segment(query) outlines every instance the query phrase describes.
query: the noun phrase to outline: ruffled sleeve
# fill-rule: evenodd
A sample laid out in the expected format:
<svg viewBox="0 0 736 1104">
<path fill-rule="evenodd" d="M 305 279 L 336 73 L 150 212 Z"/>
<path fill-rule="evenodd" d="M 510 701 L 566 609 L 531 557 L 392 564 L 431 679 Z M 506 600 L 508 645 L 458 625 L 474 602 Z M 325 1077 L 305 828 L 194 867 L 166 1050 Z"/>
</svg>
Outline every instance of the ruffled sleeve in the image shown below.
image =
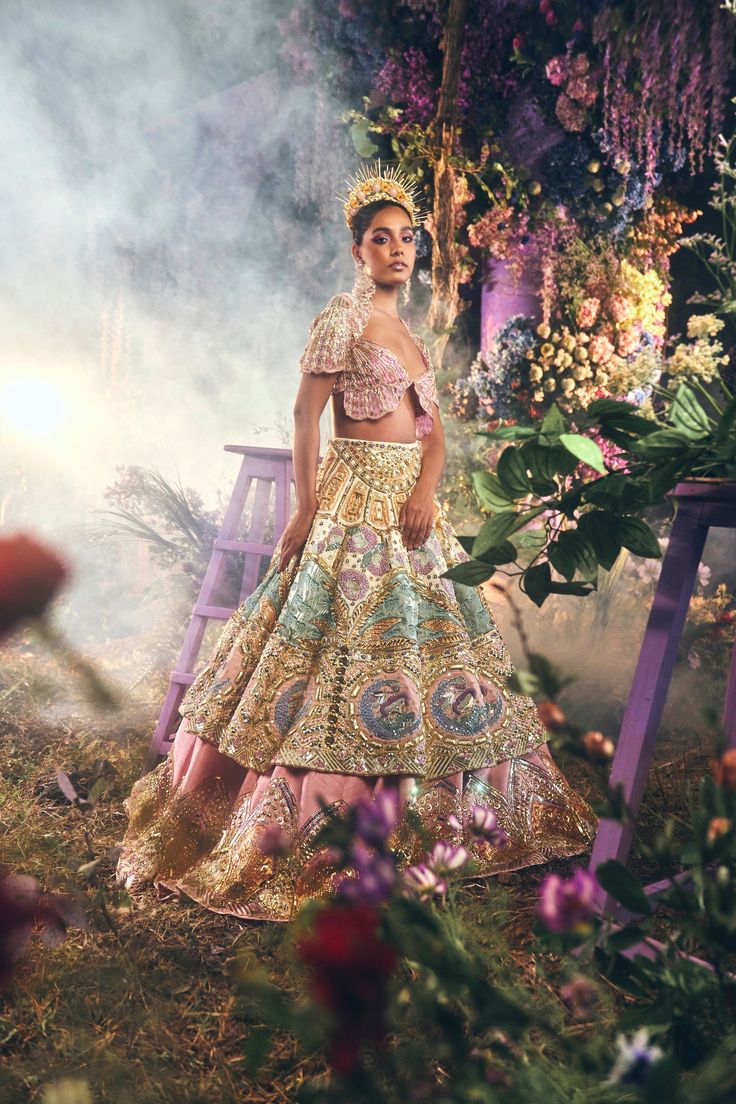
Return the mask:
<svg viewBox="0 0 736 1104">
<path fill-rule="evenodd" d="M 310 325 L 308 343 L 300 359 L 299 370 L 305 373 L 335 373 L 344 371 L 350 367 L 349 352 L 365 326 L 365 319 L 351 296 L 346 293 L 341 293 L 333 297 Z"/>
</svg>

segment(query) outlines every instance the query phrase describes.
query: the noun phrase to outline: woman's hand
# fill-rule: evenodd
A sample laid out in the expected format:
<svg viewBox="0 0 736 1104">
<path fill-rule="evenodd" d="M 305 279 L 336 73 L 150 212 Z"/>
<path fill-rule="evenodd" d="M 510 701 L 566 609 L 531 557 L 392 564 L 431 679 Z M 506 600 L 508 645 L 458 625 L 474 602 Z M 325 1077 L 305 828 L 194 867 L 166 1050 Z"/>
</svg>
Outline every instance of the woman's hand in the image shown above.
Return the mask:
<svg viewBox="0 0 736 1104">
<path fill-rule="evenodd" d="M 300 508 L 296 510 L 285 527 L 282 537 L 281 551 L 278 570 L 282 571 L 294 555 L 300 555 L 308 537 L 317 509 L 316 505 L 311 508 Z"/>
<path fill-rule="evenodd" d="M 428 538 L 432 529 L 436 511 L 433 493 L 420 490 L 415 487 L 414 492 L 403 502 L 399 515 L 399 521 L 405 546 L 409 549 L 415 549 L 424 543 Z"/>
</svg>

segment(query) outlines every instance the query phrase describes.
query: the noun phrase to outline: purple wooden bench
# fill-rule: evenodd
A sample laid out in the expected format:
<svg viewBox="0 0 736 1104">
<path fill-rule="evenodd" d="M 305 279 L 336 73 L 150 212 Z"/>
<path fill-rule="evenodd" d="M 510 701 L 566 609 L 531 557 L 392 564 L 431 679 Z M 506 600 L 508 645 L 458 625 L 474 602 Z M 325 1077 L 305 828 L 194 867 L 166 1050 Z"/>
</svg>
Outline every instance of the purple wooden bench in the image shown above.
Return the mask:
<svg viewBox="0 0 736 1104">
<path fill-rule="evenodd" d="M 594 873 L 598 865 L 609 859 L 627 863 L 639 809 L 656 743 L 657 734 L 701 557 L 709 527 L 736 529 L 736 484 L 715 484 L 694 481 L 677 484 L 671 496 L 677 509 L 640 652 L 610 774 L 611 787 L 621 785 L 623 797 L 632 814 L 632 822 L 627 824 L 601 818 L 591 857 L 590 870 Z M 736 650 L 734 646 L 727 684 L 722 722 L 727 746 L 736 746 Z M 601 911 L 624 922 L 632 916 L 600 889 L 598 903 Z M 672 884 L 670 878 L 646 886 L 647 895 L 654 899 Z M 647 952 L 647 945 L 640 944 L 625 953 L 630 956 Z M 675 880 L 687 885 L 686 873 Z"/>
<path fill-rule="evenodd" d="M 226 568 L 226 557 L 234 552 L 244 554 L 244 567 L 240 595 L 240 604 L 257 586 L 262 556 L 271 556 L 292 512 L 293 467 L 291 450 L 253 446 L 226 445 L 225 451 L 238 454 L 242 459 L 231 498 L 223 519 L 200 590 L 167 691 L 144 765 L 143 775 L 155 766 L 159 758 L 168 754 L 181 719 L 178 709 L 186 689 L 193 682 L 195 669 L 207 625 L 212 620 L 226 621 L 235 609 L 213 604 Z M 237 533 L 250 496 L 251 502 L 250 522 L 244 539 L 237 539 Z M 271 512 L 273 517 L 273 536 L 270 542 L 265 541 L 266 522 Z"/>
</svg>

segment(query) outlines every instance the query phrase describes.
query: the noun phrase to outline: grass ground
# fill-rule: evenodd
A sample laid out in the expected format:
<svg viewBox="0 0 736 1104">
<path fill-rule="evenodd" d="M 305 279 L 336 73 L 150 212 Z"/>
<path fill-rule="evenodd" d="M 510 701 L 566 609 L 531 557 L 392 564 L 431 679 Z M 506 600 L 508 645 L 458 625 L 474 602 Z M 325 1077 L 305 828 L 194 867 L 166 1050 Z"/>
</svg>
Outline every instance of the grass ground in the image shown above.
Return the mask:
<svg viewBox="0 0 736 1104">
<path fill-rule="evenodd" d="M 279 1041 L 256 1080 L 249 1076 L 244 1047 L 254 1023 L 233 993 L 228 964 L 240 950 L 249 950 L 283 988 L 297 995 L 298 982 L 280 951 L 289 931 L 285 925 L 245 923 L 213 914 L 186 900 L 159 901 L 152 890 L 134 898 L 130 906 L 115 897 L 112 863 L 102 864 L 92 884 L 76 871 L 121 840 L 126 822 L 122 802 L 139 774 L 162 690 L 155 680 L 120 712 L 100 717 L 58 694 L 65 672 L 37 655 L 16 649 L 9 651 L 0 684 L 0 820 L 3 836 L 2 859 L 12 872 L 35 876 L 45 889 L 83 893 L 90 930 L 70 929 L 66 940 L 52 950 L 34 940 L 0 999 L 0 1103 L 51 1101 L 48 1085 L 66 1076 L 86 1080 L 93 1102 L 211 1104 L 291 1102 L 298 1084 L 325 1071 L 319 1057 L 304 1060 L 288 1037 Z M 498 881 L 465 884 L 459 895 L 459 911 L 493 975 L 505 985 L 521 988 L 546 1005 L 564 1033 L 590 1037 L 591 1024 L 577 1023 L 565 1015 L 552 981 L 560 968 L 559 960 L 534 953 L 532 934 L 539 883 L 550 870 L 568 871 L 575 860 L 511 874 Z M 708 758 L 704 749 L 670 755 L 665 741 L 646 793 L 640 825 L 650 839 L 667 812 L 684 812 L 688 781 L 700 777 Z M 86 814 L 69 804 L 54 788 L 54 773 L 59 768 L 90 779 L 101 772 L 110 783 L 93 810 Z M 626 996 L 607 985 L 594 1027 L 602 1028 Z M 590 780 L 585 764 L 563 760 L 563 770 L 590 797 Z M 555 1054 L 550 1052 L 546 1101 L 557 1101 Z M 635 851 L 634 863 L 645 877 L 652 873 Z"/>
</svg>

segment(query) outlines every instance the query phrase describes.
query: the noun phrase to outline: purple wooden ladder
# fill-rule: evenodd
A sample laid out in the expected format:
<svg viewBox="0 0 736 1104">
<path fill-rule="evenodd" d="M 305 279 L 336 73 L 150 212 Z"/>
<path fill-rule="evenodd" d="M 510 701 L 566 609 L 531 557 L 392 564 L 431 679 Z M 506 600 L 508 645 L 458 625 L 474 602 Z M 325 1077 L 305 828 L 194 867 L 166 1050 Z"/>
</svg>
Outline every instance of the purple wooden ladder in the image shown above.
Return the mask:
<svg viewBox="0 0 736 1104">
<path fill-rule="evenodd" d="M 672 493 L 677 509 L 640 652 L 610 774 L 611 787 L 621 785 L 623 797 L 632 814 L 632 823 L 624 824 L 601 818 L 591 857 L 590 870 L 594 873 L 598 865 L 611 858 L 627 863 L 637 817 L 655 747 L 657 734 L 704 545 L 710 527 L 736 528 L 736 484 L 714 484 L 693 481 L 678 484 Z M 723 726 L 728 746 L 736 746 L 736 650 L 734 646 L 728 679 L 723 717 Z M 601 890 L 598 902 L 601 911 L 624 921 L 631 916 Z M 646 887 L 647 895 L 654 899 L 672 884 L 669 878 Z M 639 944 L 626 954 L 647 953 Z M 676 880 L 687 882 L 686 874 Z"/>
<path fill-rule="evenodd" d="M 226 569 L 226 557 L 232 553 L 244 553 L 244 567 L 239 599 L 241 603 L 257 586 L 261 557 L 272 555 L 279 538 L 291 515 L 292 450 L 252 446 L 226 445 L 225 451 L 241 455 L 242 459 L 231 498 L 218 534 L 192 615 L 154 732 L 143 770 L 144 774 L 155 766 L 159 758 L 169 753 L 177 727 L 181 721 L 178 709 L 186 689 L 194 680 L 194 671 L 206 628 L 210 620 L 226 621 L 235 609 L 212 604 Z M 250 520 L 245 539 L 237 539 L 237 532 L 251 491 L 252 502 Z M 273 534 L 271 543 L 264 540 L 273 488 Z"/>
</svg>

